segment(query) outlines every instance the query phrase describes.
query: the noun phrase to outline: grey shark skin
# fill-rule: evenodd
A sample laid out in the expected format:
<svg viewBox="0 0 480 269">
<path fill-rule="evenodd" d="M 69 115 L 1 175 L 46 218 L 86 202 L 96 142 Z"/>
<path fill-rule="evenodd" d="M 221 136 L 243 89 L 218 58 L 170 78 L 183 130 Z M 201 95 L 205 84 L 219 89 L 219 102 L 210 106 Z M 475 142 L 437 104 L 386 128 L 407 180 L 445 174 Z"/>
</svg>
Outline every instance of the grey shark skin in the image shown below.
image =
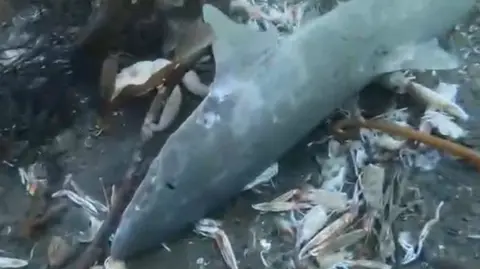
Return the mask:
<svg viewBox="0 0 480 269">
<path fill-rule="evenodd" d="M 380 74 L 405 69 L 448 69 L 456 66 L 448 55 L 429 40 L 447 32 L 462 19 L 475 4 L 475 0 L 353 0 L 339 6 L 331 12 L 310 21 L 293 34 L 278 41 L 276 32 L 254 32 L 243 26 L 234 23 L 212 6 L 204 6 L 204 20 L 211 24 L 216 34 L 213 50 L 217 65 L 217 72 L 209 94 L 192 114 L 170 137 L 152 164 L 146 176 L 123 215 L 112 244 L 111 257 L 124 260 L 146 251 L 161 247 L 161 243 L 175 238 L 179 232 L 240 193 L 244 187 L 270 164 L 276 160 L 337 107 Z"/>
</svg>

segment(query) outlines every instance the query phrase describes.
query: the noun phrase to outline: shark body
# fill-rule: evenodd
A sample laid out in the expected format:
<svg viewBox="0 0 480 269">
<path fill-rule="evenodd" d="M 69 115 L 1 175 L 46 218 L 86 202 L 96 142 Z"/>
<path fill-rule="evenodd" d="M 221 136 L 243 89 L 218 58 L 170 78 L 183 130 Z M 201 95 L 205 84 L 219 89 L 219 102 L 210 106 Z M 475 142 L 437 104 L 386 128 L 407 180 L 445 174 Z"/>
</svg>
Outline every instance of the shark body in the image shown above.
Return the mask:
<svg viewBox="0 0 480 269">
<path fill-rule="evenodd" d="M 212 46 L 216 64 L 216 75 L 209 94 L 184 123 L 171 135 L 158 155 L 152 163 L 146 176 L 123 215 L 112 244 L 111 257 L 123 260 L 143 252 L 157 248 L 164 242 L 178 236 L 179 232 L 240 193 L 246 185 L 345 101 L 381 74 L 406 69 L 449 69 L 456 66 L 449 54 L 440 49 L 432 39 L 448 31 L 465 16 L 474 5 L 476 0 L 353 0 L 340 5 L 332 11 L 307 23 L 291 35 L 279 40 L 276 31 L 256 32 L 234 22 L 212 6 L 205 5 L 203 9 L 204 20 L 212 25 L 217 39 Z"/>
</svg>

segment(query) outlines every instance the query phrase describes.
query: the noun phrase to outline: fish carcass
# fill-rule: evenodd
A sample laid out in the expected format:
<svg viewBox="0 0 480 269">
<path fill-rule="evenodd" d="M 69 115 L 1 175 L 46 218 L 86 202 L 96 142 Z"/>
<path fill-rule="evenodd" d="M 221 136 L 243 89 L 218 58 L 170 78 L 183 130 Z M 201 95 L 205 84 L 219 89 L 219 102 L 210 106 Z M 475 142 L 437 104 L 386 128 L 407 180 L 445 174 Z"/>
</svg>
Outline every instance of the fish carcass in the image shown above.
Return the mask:
<svg viewBox="0 0 480 269">
<path fill-rule="evenodd" d="M 217 9 L 209 5 L 203 7 L 204 20 L 212 26 L 217 39 L 212 46 L 216 65 L 216 75 L 207 97 L 169 139 L 151 165 L 147 174 L 124 213 L 112 243 L 111 256 L 122 261 L 142 252 L 160 247 L 162 243 L 175 237 L 181 231 L 241 192 L 246 185 L 346 100 L 379 75 L 403 69 L 454 69 L 458 64 L 431 39 L 448 31 L 468 13 L 475 4 L 475 0 L 353 0 L 342 4 L 332 11 L 305 24 L 291 35 L 279 39 L 276 31 L 256 32 L 243 25 L 235 23 Z"/>
</svg>

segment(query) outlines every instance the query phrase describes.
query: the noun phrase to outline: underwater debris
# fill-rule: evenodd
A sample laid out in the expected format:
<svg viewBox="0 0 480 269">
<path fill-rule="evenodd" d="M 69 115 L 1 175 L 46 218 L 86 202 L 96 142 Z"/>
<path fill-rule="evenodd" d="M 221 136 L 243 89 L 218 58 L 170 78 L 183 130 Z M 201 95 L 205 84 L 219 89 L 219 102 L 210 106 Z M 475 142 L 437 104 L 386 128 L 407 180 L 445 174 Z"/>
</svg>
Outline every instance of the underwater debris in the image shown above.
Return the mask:
<svg viewBox="0 0 480 269">
<path fill-rule="evenodd" d="M 406 72 L 393 72 L 395 73 L 388 74 L 382 79 L 383 85 L 393 89 L 400 89 L 400 92 L 407 92 L 415 97 L 426 105 L 427 109 L 443 111 L 462 120 L 468 120 L 469 116 L 460 106 L 455 103 L 455 99 L 457 91 L 457 85 L 440 82 L 440 83 L 435 90 L 431 89 L 416 82 L 414 82 L 415 76 L 407 76 Z"/>
<path fill-rule="evenodd" d="M 21 259 L 4 257 L 0 257 L 0 268 L 22 268 L 28 266 L 29 262 L 26 260 Z"/>
<path fill-rule="evenodd" d="M 455 156 L 460 157 L 473 164 L 480 170 L 480 155 L 476 152 L 459 144 L 424 133 L 412 129 L 407 127 L 397 125 L 379 120 L 368 120 L 362 121 L 346 119 L 338 122 L 335 128 L 336 131 L 341 133 L 343 128 L 348 127 L 358 127 L 381 130 L 381 131 L 398 136 L 400 136 L 426 144 L 435 148 L 449 153 Z"/>
<path fill-rule="evenodd" d="M 234 253 L 229 239 L 225 232 L 220 228 L 221 224 L 215 220 L 209 219 L 202 219 L 196 224 L 195 228 L 195 232 L 201 235 L 214 239 L 216 243 L 227 266 L 231 269 L 238 269 L 237 260 Z"/>
<path fill-rule="evenodd" d="M 358 216 L 356 210 L 352 210 L 346 212 L 328 225 L 318 233 L 301 248 L 298 254 L 298 258 L 301 260 L 306 258 L 308 255 L 315 256 L 318 254 L 318 250 L 320 250 L 325 247 L 329 244 L 330 240 L 341 234 L 354 220 Z"/>
<path fill-rule="evenodd" d="M 368 207 L 376 211 L 383 210 L 383 193 L 385 174 L 385 170 L 382 166 L 370 164 L 365 167 L 362 174 L 359 179 L 359 183 L 363 195 L 365 200 Z"/>
<path fill-rule="evenodd" d="M 22 185 L 25 186 L 26 190 L 30 196 L 38 195 L 42 195 L 46 191 L 48 184 L 46 169 L 43 164 L 38 163 L 34 163 L 28 166 L 27 171 L 23 168 L 18 168 L 18 173 L 19 173 Z"/>
<path fill-rule="evenodd" d="M 86 210 L 90 213 L 94 215 L 99 215 L 102 211 L 103 213 L 108 212 L 108 208 L 106 206 L 99 202 L 88 196 L 81 197 L 77 194 L 75 192 L 68 190 L 64 189 L 56 192 L 52 194 L 52 198 L 65 197 L 66 197 L 76 204 L 80 206 Z"/>
<path fill-rule="evenodd" d="M 273 202 L 260 203 L 253 205 L 252 206 L 253 209 L 264 212 L 278 212 L 289 211 L 293 210 L 311 208 L 312 206 L 313 205 L 308 204 L 293 202 L 294 201 L 288 202 L 280 202 L 282 201 L 275 202 L 271 201 Z"/>
<path fill-rule="evenodd" d="M 51 205 L 45 208 L 44 209 L 42 204 L 41 207 L 40 212 L 37 212 L 35 208 L 21 223 L 21 234 L 26 237 L 29 238 L 35 237 L 40 234 L 44 232 L 49 226 L 51 224 L 58 220 L 58 219 L 68 208 L 68 204 L 64 202 L 60 202 Z"/>
<path fill-rule="evenodd" d="M 309 203 L 313 205 L 320 205 L 324 207 L 328 210 L 335 211 L 342 211 L 347 208 L 349 203 L 348 199 L 347 194 L 343 192 L 339 192 L 329 191 L 324 189 L 311 187 L 307 187 L 298 194 L 295 199 L 299 202 L 305 203 Z"/>
<path fill-rule="evenodd" d="M 274 163 L 258 176 L 250 183 L 245 186 L 243 190 L 248 190 L 253 188 L 261 184 L 271 181 L 272 178 L 278 174 L 279 167 L 278 163 Z"/>
<path fill-rule="evenodd" d="M 421 119 L 421 122 L 419 128 L 420 130 L 425 132 L 429 134 L 434 127 L 440 134 L 444 136 L 449 137 L 455 140 L 465 137 L 467 133 L 463 128 L 453 121 L 453 117 L 448 116 L 441 112 L 432 110 L 426 110 L 424 114 Z"/>
<path fill-rule="evenodd" d="M 419 257 L 422 250 L 424 242 L 428 236 L 432 228 L 440 219 L 440 212 L 445 202 L 440 202 L 435 211 L 435 215 L 433 219 L 429 220 L 424 226 L 421 231 L 417 241 L 416 246 L 411 245 L 413 240 L 410 237 L 408 233 L 401 233 L 398 239 L 400 245 L 406 253 L 401 262 L 403 264 L 408 264 L 415 260 Z"/>
<path fill-rule="evenodd" d="M 297 240 L 296 244 L 298 248 L 301 245 L 306 241 L 310 240 L 314 235 L 324 227 L 327 222 L 329 217 L 325 208 L 321 205 L 317 205 L 313 207 L 306 213 L 297 229 Z"/>
</svg>

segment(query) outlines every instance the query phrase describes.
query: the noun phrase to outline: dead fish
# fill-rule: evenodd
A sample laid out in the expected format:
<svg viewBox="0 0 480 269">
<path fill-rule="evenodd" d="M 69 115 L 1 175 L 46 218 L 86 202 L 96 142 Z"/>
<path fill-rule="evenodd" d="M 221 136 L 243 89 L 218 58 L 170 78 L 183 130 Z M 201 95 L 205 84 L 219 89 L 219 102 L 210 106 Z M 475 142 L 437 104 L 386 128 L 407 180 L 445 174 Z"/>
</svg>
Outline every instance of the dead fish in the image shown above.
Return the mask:
<svg viewBox="0 0 480 269">
<path fill-rule="evenodd" d="M 379 75 L 405 69 L 450 69 L 452 64 L 446 52 L 429 40 L 446 32 L 467 15 L 476 0 L 453 1 L 449 0 L 353 0 L 338 6 L 332 11 L 312 20 L 291 35 L 279 39 L 277 31 L 272 27 L 264 32 L 256 32 L 244 25 L 237 24 L 211 5 L 203 5 L 203 19 L 212 26 L 216 38 L 212 45 L 216 68 L 216 73 L 208 95 L 196 109 L 168 139 L 152 163 L 144 179 L 124 213 L 112 243 L 111 254 L 115 259 L 126 259 L 147 250 L 161 247 L 161 243 L 174 238 L 185 228 L 240 193 L 247 184 L 266 167 L 276 160 L 342 103 Z M 420 61 L 416 60 L 418 46 L 422 45 Z"/>
</svg>

